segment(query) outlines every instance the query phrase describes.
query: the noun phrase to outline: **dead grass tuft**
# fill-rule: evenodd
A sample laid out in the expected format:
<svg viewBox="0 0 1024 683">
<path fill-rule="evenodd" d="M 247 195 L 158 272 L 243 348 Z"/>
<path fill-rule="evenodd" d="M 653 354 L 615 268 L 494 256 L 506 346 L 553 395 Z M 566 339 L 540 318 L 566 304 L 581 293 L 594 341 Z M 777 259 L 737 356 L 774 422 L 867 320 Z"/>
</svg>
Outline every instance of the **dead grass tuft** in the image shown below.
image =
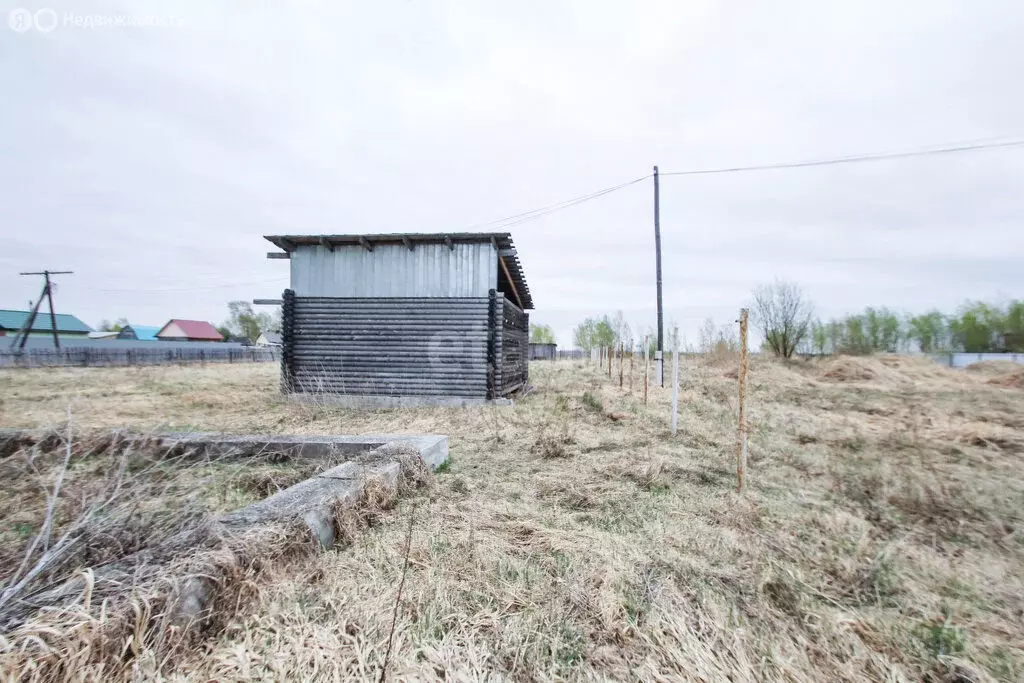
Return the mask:
<svg viewBox="0 0 1024 683">
<path fill-rule="evenodd" d="M 993 385 L 1010 388 L 1024 389 L 1024 367 L 1008 373 L 988 379 L 987 383 Z"/>
</svg>

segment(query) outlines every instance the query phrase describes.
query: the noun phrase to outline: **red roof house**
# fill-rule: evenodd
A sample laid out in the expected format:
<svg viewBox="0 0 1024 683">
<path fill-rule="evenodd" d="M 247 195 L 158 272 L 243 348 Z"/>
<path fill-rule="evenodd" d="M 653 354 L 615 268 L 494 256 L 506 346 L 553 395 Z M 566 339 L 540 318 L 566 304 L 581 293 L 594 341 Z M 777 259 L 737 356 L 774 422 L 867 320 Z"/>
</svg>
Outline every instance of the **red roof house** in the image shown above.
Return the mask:
<svg viewBox="0 0 1024 683">
<path fill-rule="evenodd" d="M 212 324 L 203 321 L 172 319 L 162 327 L 156 335 L 159 340 L 182 341 L 223 341 L 223 337 Z"/>
</svg>

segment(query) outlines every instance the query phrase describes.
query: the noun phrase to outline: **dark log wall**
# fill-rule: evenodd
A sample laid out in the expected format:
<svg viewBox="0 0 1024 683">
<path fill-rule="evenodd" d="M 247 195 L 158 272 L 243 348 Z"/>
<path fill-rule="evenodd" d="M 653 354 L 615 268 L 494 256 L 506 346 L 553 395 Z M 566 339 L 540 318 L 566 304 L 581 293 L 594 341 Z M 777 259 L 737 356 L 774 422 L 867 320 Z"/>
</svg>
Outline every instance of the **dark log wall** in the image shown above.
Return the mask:
<svg viewBox="0 0 1024 683">
<path fill-rule="evenodd" d="M 529 316 L 493 289 L 488 297 L 456 298 L 367 298 L 295 297 L 293 290 L 285 290 L 282 309 L 282 390 L 286 392 L 395 396 L 432 396 L 482 398 L 503 397 L 523 387 L 527 381 Z"/>
<path fill-rule="evenodd" d="M 388 396 L 433 396 L 485 398 L 488 392 L 488 298 L 364 298 L 292 297 L 291 329 L 283 334 L 283 361 L 286 390 L 305 393 L 334 393 Z M 283 311 L 287 330 L 289 319 L 287 291 Z"/>
<path fill-rule="evenodd" d="M 524 387 L 528 381 L 529 316 L 510 301 L 504 299 L 501 309 L 502 328 L 500 357 L 501 361 L 501 395 L 507 395 Z"/>
</svg>

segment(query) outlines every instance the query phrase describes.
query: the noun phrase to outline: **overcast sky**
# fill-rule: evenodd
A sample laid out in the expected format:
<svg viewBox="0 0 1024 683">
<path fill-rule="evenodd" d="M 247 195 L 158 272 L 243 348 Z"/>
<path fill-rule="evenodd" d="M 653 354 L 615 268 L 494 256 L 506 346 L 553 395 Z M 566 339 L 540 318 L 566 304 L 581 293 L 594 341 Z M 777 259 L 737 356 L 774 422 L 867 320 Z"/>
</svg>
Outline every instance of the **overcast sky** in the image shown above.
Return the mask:
<svg viewBox="0 0 1024 683">
<path fill-rule="evenodd" d="M 647 175 L 656 163 L 663 172 L 924 148 L 951 143 L 1024 138 L 1024 4 L 1019 0 L 942 0 L 600 2 L 383 0 L 292 5 L 275 2 L 0 2 L 0 308 L 25 308 L 41 282 L 16 273 L 45 268 L 76 271 L 59 279 L 57 307 L 94 325 L 104 318 L 158 325 L 173 317 L 223 321 L 228 300 L 279 296 L 287 281 L 288 261 L 266 261 L 265 233 L 456 231 Z M 662 221 L 666 315 L 692 341 L 704 317 L 730 324 L 756 285 L 779 275 L 801 284 L 823 318 L 878 304 L 903 310 L 952 309 L 968 298 L 1024 297 L 1024 147 L 840 166 L 662 179 Z M 511 228 L 537 308 L 531 320 L 552 324 L 564 346 L 582 317 L 620 310 L 638 327 L 653 324 L 655 305 L 651 180 L 646 180 L 593 201 Z M 10 29 L 11 10 L 28 8 L 50 31 Z M 75 17 L 129 17 L 134 26 L 87 26 Z"/>
</svg>

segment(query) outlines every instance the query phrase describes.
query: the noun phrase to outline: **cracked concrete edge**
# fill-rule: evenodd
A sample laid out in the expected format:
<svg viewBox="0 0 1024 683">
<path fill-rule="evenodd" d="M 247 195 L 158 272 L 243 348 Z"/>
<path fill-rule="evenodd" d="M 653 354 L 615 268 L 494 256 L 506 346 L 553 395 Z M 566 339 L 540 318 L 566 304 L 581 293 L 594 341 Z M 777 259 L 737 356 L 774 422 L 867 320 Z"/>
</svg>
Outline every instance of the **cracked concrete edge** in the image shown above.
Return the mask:
<svg viewBox="0 0 1024 683">
<path fill-rule="evenodd" d="M 293 393 L 288 395 L 288 400 L 296 403 L 328 405 L 334 407 L 365 409 L 411 408 L 430 407 L 459 408 L 481 406 L 514 406 L 513 400 L 506 398 L 487 399 L 483 398 L 470 398 L 439 396 L 381 396 L 320 393 L 313 394 Z"/>
</svg>

